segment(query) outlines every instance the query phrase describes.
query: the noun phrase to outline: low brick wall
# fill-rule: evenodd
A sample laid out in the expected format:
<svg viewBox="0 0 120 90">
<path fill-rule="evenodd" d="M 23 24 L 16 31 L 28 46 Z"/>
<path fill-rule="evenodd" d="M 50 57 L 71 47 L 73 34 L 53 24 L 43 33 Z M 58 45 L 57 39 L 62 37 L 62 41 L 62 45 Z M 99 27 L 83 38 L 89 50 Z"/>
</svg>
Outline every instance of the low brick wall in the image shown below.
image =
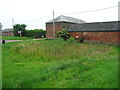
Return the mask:
<svg viewBox="0 0 120 90">
<path fill-rule="evenodd" d="M 80 39 L 81 36 L 85 38 L 85 40 L 96 41 L 102 41 L 109 42 L 120 43 L 120 39 L 119 41 L 120 37 L 120 32 L 81 32 L 83 33 L 79 32 L 70 32 L 70 35 L 74 37 L 79 36 Z"/>
</svg>

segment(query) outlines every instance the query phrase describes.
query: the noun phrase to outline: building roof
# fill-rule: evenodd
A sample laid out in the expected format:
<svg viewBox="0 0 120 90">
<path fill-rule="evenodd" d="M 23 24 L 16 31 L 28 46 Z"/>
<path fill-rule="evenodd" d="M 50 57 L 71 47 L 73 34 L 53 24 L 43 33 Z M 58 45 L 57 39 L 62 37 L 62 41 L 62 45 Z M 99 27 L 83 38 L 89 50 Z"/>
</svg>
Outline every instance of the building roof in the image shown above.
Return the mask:
<svg viewBox="0 0 120 90">
<path fill-rule="evenodd" d="M 7 29 L 3 29 L 6 31 L 13 31 L 13 28 L 5 28 Z"/>
<path fill-rule="evenodd" d="M 4 32 L 13 32 L 13 29 L 11 28 L 8 28 L 0 31 Z"/>
<path fill-rule="evenodd" d="M 62 15 L 60 16 L 58 16 L 58 17 L 54 19 L 55 22 L 68 22 L 81 24 L 82 23 L 86 23 L 86 22 L 80 19 L 78 19 L 66 16 Z M 53 22 L 53 19 L 47 22 L 48 23 L 52 23 Z"/>
<path fill-rule="evenodd" d="M 77 24 L 70 24 L 67 28 L 68 31 L 73 32 L 82 32 L 80 31 L 87 32 L 97 32 L 98 30 L 98 32 L 102 31 L 100 32 L 105 31 L 120 31 L 120 26 L 118 21 L 113 21 L 109 22 L 99 22 L 91 23 Z"/>
</svg>

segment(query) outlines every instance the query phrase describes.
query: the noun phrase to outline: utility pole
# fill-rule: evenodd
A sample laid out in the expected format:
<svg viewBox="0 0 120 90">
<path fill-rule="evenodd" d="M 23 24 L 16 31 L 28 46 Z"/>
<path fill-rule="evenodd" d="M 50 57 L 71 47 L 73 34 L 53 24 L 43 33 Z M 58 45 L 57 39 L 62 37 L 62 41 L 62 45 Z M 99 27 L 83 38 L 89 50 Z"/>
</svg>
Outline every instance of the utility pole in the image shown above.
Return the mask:
<svg viewBox="0 0 120 90">
<path fill-rule="evenodd" d="M 14 19 L 12 19 L 12 24 L 14 27 Z"/>
<path fill-rule="evenodd" d="M 54 10 L 53 13 L 53 35 L 55 39 L 55 25 L 54 14 Z"/>
<path fill-rule="evenodd" d="M 12 31 L 14 28 L 14 19 L 12 17 L 12 29 L 13 27 Z"/>
<path fill-rule="evenodd" d="M 12 17 L 12 33 L 14 30 L 14 19 Z M 13 35 L 14 35 L 14 34 L 13 33 Z"/>
</svg>

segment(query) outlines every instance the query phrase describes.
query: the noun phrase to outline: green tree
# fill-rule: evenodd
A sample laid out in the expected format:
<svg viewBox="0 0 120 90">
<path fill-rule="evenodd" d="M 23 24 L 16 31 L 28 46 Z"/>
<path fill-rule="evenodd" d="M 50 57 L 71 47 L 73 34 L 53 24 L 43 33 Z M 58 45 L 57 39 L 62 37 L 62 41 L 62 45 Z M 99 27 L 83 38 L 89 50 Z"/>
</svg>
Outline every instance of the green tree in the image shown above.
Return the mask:
<svg viewBox="0 0 120 90">
<path fill-rule="evenodd" d="M 60 37 L 64 39 L 65 41 L 70 38 L 70 36 L 69 32 L 65 29 L 61 30 L 63 31 L 59 31 L 56 33 L 56 37 Z"/>
<path fill-rule="evenodd" d="M 17 24 L 13 26 L 13 30 L 14 36 L 20 36 L 20 32 L 19 34 L 18 31 L 21 31 L 21 36 L 25 36 L 25 34 L 26 28 L 25 30 L 26 26 L 25 24 Z"/>
</svg>

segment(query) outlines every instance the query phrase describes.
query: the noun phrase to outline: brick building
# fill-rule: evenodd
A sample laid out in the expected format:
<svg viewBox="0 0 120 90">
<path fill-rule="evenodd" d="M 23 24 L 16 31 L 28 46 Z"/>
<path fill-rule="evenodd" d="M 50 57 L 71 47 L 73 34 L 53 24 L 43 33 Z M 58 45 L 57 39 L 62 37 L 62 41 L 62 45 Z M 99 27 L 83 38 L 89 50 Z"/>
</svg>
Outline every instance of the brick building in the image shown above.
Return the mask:
<svg viewBox="0 0 120 90">
<path fill-rule="evenodd" d="M 61 16 L 58 17 L 54 19 L 55 25 L 55 35 L 58 31 L 62 31 L 61 30 L 66 28 L 67 29 L 68 28 L 70 24 L 78 24 L 87 23 L 85 21 L 77 19 L 70 17 L 61 15 Z M 53 24 L 53 20 L 51 20 L 47 22 L 46 25 L 46 37 L 47 39 L 51 39 L 54 38 Z"/>
<path fill-rule="evenodd" d="M 2 36 L 13 36 L 13 29 L 11 28 L 6 29 L 2 30 Z"/>
<path fill-rule="evenodd" d="M 102 22 L 86 23 L 85 21 L 76 19 L 74 18 L 69 17 L 65 16 L 60 16 L 56 18 L 55 21 L 55 33 L 61 30 L 66 28 L 72 37 L 76 37 L 76 36 L 80 38 L 80 37 L 84 37 L 86 39 L 84 40 L 94 41 L 107 42 L 111 42 L 120 43 L 119 37 L 120 33 L 119 21 Z M 46 38 L 54 38 L 53 33 L 53 20 L 52 20 L 46 23 Z"/>
<path fill-rule="evenodd" d="M 112 21 L 110 22 L 98 22 L 90 23 L 86 23 L 79 25 L 75 24 L 71 24 L 69 28 L 68 26 L 68 32 L 70 32 L 70 35 L 74 37 L 78 36 L 80 37 L 78 38 L 83 37 L 86 39 L 84 40 L 98 41 L 103 42 L 101 41 L 109 42 L 113 42 L 118 43 L 118 42 L 120 43 L 119 37 L 120 35 L 120 30 L 118 22 L 119 23 L 118 21 Z M 75 27 L 77 28 L 74 28 Z"/>
</svg>

